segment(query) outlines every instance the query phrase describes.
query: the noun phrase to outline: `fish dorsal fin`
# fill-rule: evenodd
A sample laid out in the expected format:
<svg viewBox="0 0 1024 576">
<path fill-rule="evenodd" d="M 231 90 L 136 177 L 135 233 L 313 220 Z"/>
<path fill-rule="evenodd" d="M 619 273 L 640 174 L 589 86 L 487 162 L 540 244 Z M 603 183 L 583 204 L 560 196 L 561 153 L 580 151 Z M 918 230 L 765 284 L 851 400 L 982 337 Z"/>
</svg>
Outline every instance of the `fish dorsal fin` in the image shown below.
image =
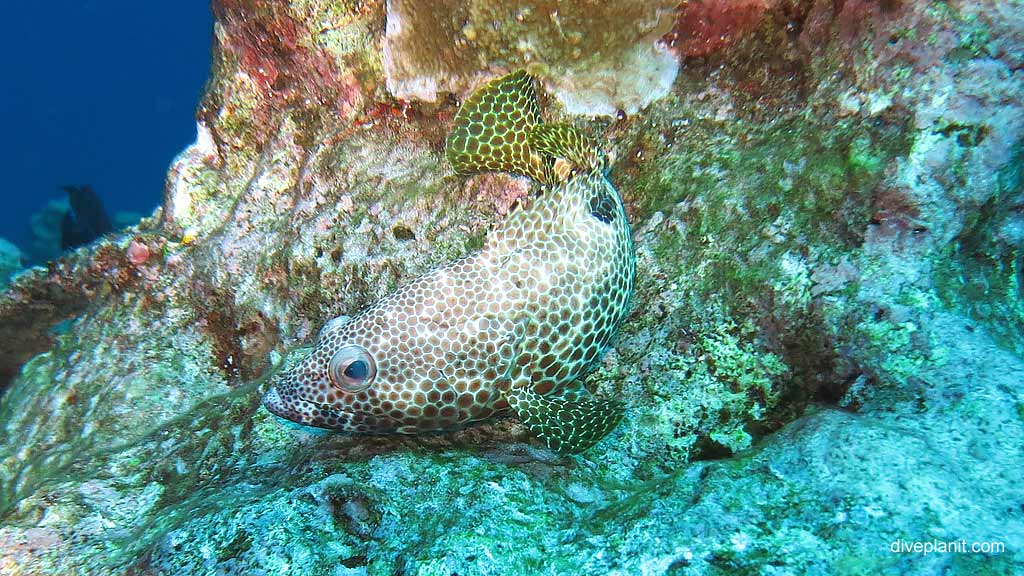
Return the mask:
<svg viewBox="0 0 1024 576">
<path fill-rule="evenodd" d="M 593 139 L 583 134 L 573 126 L 566 124 L 542 124 L 534 127 L 529 134 L 529 144 L 534 151 L 544 157 L 551 159 L 555 175 L 558 181 L 563 181 L 576 172 L 598 170 L 604 173 L 607 169 L 607 158 L 601 149 Z"/>
<path fill-rule="evenodd" d="M 555 452 L 566 454 L 582 452 L 595 444 L 616 427 L 622 417 L 622 406 L 618 402 L 594 398 L 575 389 L 566 394 L 550 396 L 542 396 L 526 386 L 515 386 L 506 391 L 506 398 L 510 407 L 527 428 Z"/>
<path fill-rule="evenodd" d="M 533 78 L 523 70 L 518 70 L 492 81 L 473 92 L 463 104 L 456 116 L 453 129 L 446 141 L 446 155 L 458 174 L 463 175 L 479 172 L 498 171 L 528 176 L 540 182 L 550 182 L 550 168 L 546 160 L 531 149 L 528 135 L 541 121 Z"/>
</svg>

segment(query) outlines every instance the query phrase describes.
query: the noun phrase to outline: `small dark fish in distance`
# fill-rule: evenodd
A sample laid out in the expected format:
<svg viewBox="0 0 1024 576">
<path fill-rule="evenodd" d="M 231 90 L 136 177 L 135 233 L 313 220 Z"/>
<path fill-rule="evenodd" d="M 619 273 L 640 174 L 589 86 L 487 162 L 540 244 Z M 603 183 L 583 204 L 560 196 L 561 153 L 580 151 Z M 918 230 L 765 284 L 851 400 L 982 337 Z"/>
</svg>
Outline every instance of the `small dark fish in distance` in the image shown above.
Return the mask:
<svg viewBox="0 0 1024 576">
<path fill-rule="evenodd" d="M 65 214 L 61 222 L 61 246 L 64 251 L 88 243 L 113 230 L 111 222 L 98 195 L 87 185 L 83 186 L 63 186 L 62 189 L 68 193 L 71 210 Z"/>
</svg>

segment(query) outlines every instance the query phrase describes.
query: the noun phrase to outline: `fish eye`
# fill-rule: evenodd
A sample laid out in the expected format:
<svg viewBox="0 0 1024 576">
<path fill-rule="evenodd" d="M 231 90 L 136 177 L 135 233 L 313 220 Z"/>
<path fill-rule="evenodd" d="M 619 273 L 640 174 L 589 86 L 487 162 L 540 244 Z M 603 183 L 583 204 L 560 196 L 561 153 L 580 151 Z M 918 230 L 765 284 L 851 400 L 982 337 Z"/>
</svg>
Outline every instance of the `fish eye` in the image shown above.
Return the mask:
<svg viewBox="0 0 1024 576">
<path fill-rule="evenodd" d="M 374 359 L 367 350 L 357 345 L 349 345 L 341 348 L 332 356 L 328 369 L 328 375 L 333 385 L 343 391 L 353 393 L 365 390 L 373 381 L 376 375 L 376 364 Z"/>
<path fill-rule="evenodd" d="M 352 380 L 361 381 L 366 379 L 369 372 L 368 363 L 362 359 L 357 359 L 348 365 L 343 372 L 343 375 L 347 378 Z"/>
</svg>

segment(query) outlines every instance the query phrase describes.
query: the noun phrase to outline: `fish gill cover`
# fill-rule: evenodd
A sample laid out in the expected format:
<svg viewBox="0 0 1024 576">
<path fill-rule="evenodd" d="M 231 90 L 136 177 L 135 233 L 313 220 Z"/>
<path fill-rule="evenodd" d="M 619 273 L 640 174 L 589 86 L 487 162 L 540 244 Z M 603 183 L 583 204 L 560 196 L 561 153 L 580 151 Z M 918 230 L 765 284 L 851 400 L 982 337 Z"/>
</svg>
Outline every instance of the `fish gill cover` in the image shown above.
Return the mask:
<svg viewBox="0 0 1024 576">
<path fill-rule="evenodd" d="M 1024 570 L 1024 488 L 1019 481 L 1024 433 L 1021 274 L 1024 11 L 1020 2 L 782 0 L 588 3 L 451 1 L 304 2 L 217 0 L 215 65 L 198 115 L 197 140 L 173 162 L 160 214 L 15 279 L 0 297 L 0 372 L 5 381 L 0 407 L 0 571 L 13 574 L 315 574 L 429 574 L 1014 573 Z M 625 415 L 615 431 L 581 455 L 558 456 L 536 441 L 516 418 L 497 419 L 445 434 L 363 437 L 285 425 L 259 405 L 274 370 L 290 370 L 326 320 L 361 310 L 425 271 L 483 248 L 487 234 L 537 194 L 525 179 L 499 174 L 458 177 L 445 161 L 444 144 L 461 100 L 479 85 L 520 67 L 530 71 L 549 95 L 540 105 L 546 121 L 575 126 L 609 151 L 609 178 L 621 193 L 636 247 L 636 285 L 632 310 L 585 384 L 589 392 L 622 401 Z M 912 544 L 962 541 L 977 549 L 914 554 Z"/>
</svg>

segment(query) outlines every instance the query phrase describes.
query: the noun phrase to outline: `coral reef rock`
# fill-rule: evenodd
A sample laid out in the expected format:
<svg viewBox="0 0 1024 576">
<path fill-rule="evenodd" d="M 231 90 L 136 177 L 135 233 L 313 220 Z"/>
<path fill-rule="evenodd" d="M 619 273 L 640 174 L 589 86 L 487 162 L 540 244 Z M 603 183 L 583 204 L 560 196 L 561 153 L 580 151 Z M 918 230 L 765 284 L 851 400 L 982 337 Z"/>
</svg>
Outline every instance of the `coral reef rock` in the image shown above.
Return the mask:
<svg viewBox="0 0 1024 576">
<path fill-rule="evenodd" d="M 1019 1 L 697 0 L 681 3 L 328 2 L 215 0 L 215 62 L 198 115 L 197 139 L 170 166 L 163 206 L 154 216 L 14 277 L 0 299 L 0 572 L 7 574 L 1011 574 L 1024 572 L 1024 387 L 1024 295 L 1021 291 L 1024 28 Z M 268 373 L 292 364 L 326 319 L 358 311 L 416 275 L 481 247 L 487 231 L 531 191 L 526 180 L 499 174 L 457 178 L 443 156 L 458 97 L 494 74 L 524 65 L 547 85 L 545 117 L 576 124 L 611 152 L 610 178 L 623 195 L 638 253 L 633 311 L 585 384 L 596 395 L 621 399 L 627 411 L 617 430 L 580 456 L 555 456 L 508 417 L 450 433 L 415 436 L 352 436 L 288 425 L 259 407 Z"/>
<path fill-rule="evenodd" d="M 483 0 L 392 0 L 387 3 L 387 20 L 383 58 L 388 88 L 395 97 L 433 102 L 446 93 L 463 94 L 498 71 L 524 67 L 540 78 L 570 114 L 615 115 L 618 110 L 631 114 L 668 93 L 678 69 L 678 58 L 661 39 L 673 26 L 676 3 L 629 0 L 617 2 L 567 2 L 536 0 L 518 3 L 506 3 Z"/>
</svg>

